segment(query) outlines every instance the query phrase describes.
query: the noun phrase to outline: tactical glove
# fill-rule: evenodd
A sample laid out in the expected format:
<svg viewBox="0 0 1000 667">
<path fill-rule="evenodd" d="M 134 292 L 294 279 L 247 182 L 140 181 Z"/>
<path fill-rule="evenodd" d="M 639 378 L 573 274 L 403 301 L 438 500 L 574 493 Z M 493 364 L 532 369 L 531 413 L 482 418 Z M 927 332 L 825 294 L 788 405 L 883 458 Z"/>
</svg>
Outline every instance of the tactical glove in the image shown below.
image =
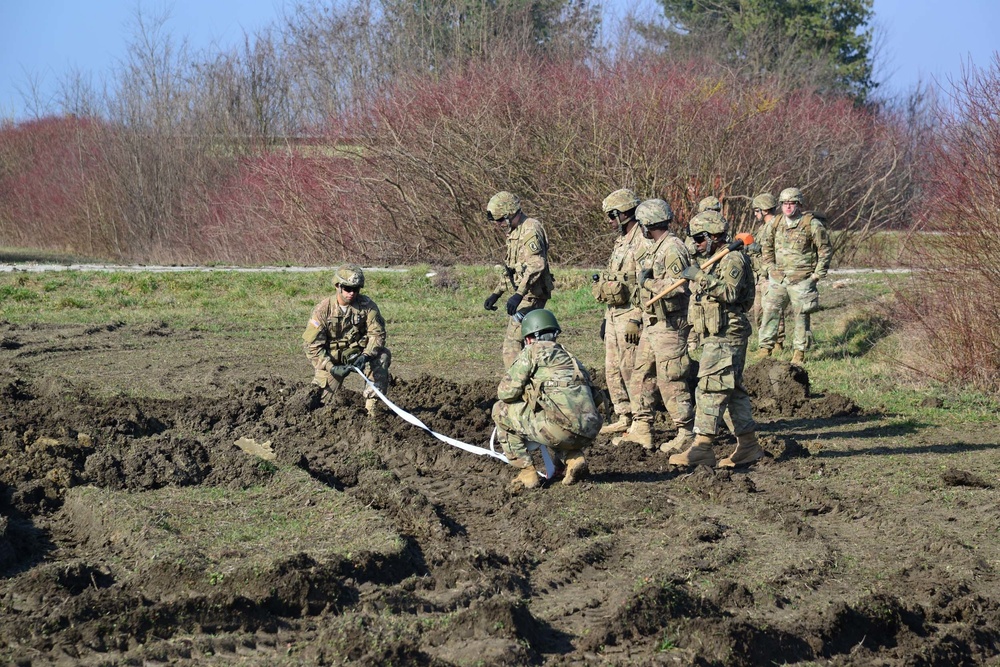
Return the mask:
<svg viewBox="0 0 1000 667">
<path fill-rule="evenodd" d="M 606 331 L 606 320 L 602 319 L 600 327 L 600 338 L 602 341 L 605 339 Z"/>
<path fill-rule="evenodd" d="M 506 307 L 507 314 L 510 316 L 514 316 L 514 315 L 517 310 L 523 299 L 523 295 L 516 293 L 507 300 Z"/>
<path fill-rule="evenodd" d="M 681 273 L 682 276 L 688 280 L 696 280 L 702 273 L 701 268 L 695 264 L 692 264 L 684 268 L 684 269 Z"/>
<path fill-rule="evenodd" d="M 640 286 L 643 286 L 646 281 L 653 278 L 653 270 L 649 268 L 641 270 L 638 275 L 638 282 Z"/>
<path fill-rule="evenodd" d="M 501 295 L 494 293 L 484 300 L 484 309 L 494 311 L 498 309 L 496 305 L 495 305 Z"/>
<path fill-rule="evenodd" d="M 369 362 L 369 357 L 364 353 L 360 353 L 353 359 L 350 365 L 354 366 L 358 370 L 363 372 L 366 366 Z"/>
<path fill-rule="evenodd" d="M 746 247 L 747 252 L 753 254 L 759 254 L 762 252 L 760 242 L 754 242 Z"/>
<path fill-rule="evenodd" d="M 635 320 L 629 320 L 626 325 L 624 337 L 627 343 L 634 345 L 639 343 L 641 333 L 640 322 Z"/>
</svg>

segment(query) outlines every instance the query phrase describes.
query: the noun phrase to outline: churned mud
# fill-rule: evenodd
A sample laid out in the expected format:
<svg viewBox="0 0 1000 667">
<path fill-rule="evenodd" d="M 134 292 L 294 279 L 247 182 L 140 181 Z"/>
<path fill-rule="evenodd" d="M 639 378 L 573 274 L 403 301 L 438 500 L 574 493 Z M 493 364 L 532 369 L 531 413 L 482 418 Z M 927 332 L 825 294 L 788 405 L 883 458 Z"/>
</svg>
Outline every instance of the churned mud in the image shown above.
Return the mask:
<svg viewBox="0 0 1000 667">
<path fill-rule="evenodd" d="M 221 363 L 216 341 L 159 327 L 34 330 L 2 325 L 0 356 L 0 661 L 15 664 L 406 664 L 957 665 L 1000 664 L 1000 554 L 995 425 L 959 432 L 916 425 L 889 428 L 842 396 L 813 394 L 805 371 L 770 358 L 746 370 L 768 456 L 748 470 L 673 469 L 663 455 L 601 439 L 588 453 L 592 476 L 578 486 L 512 490 L 512 471 L 497 461 L 455 449 L 388 413 L 371 420 L 355 384 L 325 407 L 299 371 Z M 436 431 L 481 447 L 489 441 L 496 380 L 474 377 L 458 383 L 427 375 L 395 380 L 389 396 Z M 104 385 L 93 361 L 140 354 L 147 374 L 181 398 L 155 399 Z M 249 454 L 234 443 L 242 439 L 274 453 L 273 459 Z M 178 370 L 176 345 L 204 365 Z M 716 447 L 720 459 L 732 450 L 734 439 L 726 435 Z M 673 435 L 661 416 L 655 426 L 662 441 Z"/>
</svg>

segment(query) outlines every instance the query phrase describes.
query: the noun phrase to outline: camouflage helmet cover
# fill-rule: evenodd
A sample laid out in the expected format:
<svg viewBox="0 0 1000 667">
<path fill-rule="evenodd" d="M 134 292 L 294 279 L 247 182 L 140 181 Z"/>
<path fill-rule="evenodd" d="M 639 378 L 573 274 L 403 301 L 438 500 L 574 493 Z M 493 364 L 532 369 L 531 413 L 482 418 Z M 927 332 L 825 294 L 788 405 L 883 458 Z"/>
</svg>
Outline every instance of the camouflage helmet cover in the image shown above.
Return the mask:
<svg viewBox="0 0 1000 667">
<path fill-rule="evenodd" d="M 696 215 L 689 223 L 689 228 L 691 236 L 704 232 L 710 234 L 723 234 L 727 232 L 728 228 L 728 224 L 721 214 L 715 211 L 705 211 Z"/>
<path fill-rule="evenodd" d="M 752 201 L 752 209 L 759 209 L 765 211 L 773 209 L 777 207 L 778 203 L 774 196 L 766 192 L 757 195 Z"/>
<path fill-rule="evenodd" d="M 528 312 L 524 317 L 521 324 L 521 335 L 522 339 L 530 335 L 535 335 L 545 332 L 561 333 L 561 329 L 553 313 L 546 309 L 537 309 Z"/>
<path fill-rule="evenodd" d="M 361 267 L 355 264 L 344 264 L 336 270 L 333 281 L 335 286 L 342 286 L 360 288 L 364 286 L 365 279 L 363 271 Z"/>
<path fill-rule="evenodd" d="M 489 201 L 486 208 L 489 217 L 495 220 L 514 215 L 521 210 L 521 204 L 518 196 L 508 191 L 500 191 L 494 195 Z"/>
<path fill-rule="evenodd" d="M 640 205 L 640 200 L 633 190 L 627 188 L 623 188 L 613 192 L 604 199 L 602 203 L 603 212 L 607 213 L 613 210 L 617 210 L 623 212 L 630 211 Z"/>
<path fill-rule="evenodd" d="M 803 199 L 801 191 L 797 188 L 792 187 L 786 188 L 779 193 L 779 201 L 783 203 L 786 202 L 795 202 L 801 204 L 803 203 Z"/>
<path fill-rule="evenodd" d="M 697 209 L 698 213 L 711 210 L 714 211 L 721 212 L 722 208 L 720 200 L 714 196 L 709 196 L 702 199 L 699 203 Z"/>
<path fill-rule="evenodd" d="M 662 199 L 650 199 L 640 203 L 636 210 L 636 218 L 641 226 L 648 228 L 657 228 L 658 226 L 665 225 L 673 219 L 673 213 L 669 203 Z"/>
</svg>

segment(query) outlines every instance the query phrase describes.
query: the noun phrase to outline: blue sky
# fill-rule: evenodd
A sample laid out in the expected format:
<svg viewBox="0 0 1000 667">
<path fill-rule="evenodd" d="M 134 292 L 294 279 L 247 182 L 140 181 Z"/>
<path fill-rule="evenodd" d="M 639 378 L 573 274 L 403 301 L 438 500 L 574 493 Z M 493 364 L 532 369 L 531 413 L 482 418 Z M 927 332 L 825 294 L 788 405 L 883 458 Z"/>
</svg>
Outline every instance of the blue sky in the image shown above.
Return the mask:
<svg viewBox="0 0 1000 667">
<path fill-rule="evenodd" d="M 43 97 L 50 96 L 69 72 L 80 71 L 99 84 L 117 60 L 123 57 L 126 42 L 133 33 L 130 21 L 139 5 L 138 0 L 0 0 L 0 118 L 22 118 L 26 113 L 22 93 L 36 84 Z M 879 76 L 890 93 L 910 90 L 919 79 L 945 81 L 960 74 L 963 63 L 970 61 L 981 67 L 990 66 L 994 52 L 1000 50 L 1000 0 L 952 0 L 946 3 L 932 0 L 874 0 L 875 26 L 881 47 Z M 177 38 L 185 38 L 194 49 L 231 45 L 241 39 L 243 31 L 254 32 L 279 18 L 287 0 L 181 0 L 149 2 L 144 0 L 142 6 L 146 14 L 169 11 L 168 31 Z M 605 0 L 609 12 L 620 12 L 626 7 L 655 12 L 654 0 Z"/>
</svg>

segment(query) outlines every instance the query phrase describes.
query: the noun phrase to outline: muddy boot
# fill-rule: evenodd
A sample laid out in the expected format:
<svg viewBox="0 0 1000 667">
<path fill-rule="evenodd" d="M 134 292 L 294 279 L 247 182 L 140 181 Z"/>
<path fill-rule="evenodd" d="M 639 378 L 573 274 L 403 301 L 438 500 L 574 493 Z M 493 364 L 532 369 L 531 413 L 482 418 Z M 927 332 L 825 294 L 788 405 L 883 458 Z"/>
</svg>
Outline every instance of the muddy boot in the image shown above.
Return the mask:
<svg viewBox="0 0 1000 667">
<path fill-rule="evenodd" d="M 631 415 L 627 414 L 621 414 L 616 422 L 606 424 L 601 429 L 599 434 L 604 435 L 619 433 L 626 433 L 631 423 Z"/>
<path fill-rule="evenodd" d="M 715 466 L 716 461 L 714 453 L 712 449 L 712 438 L 705 435 L 697 435 L 692 446 L 687 450 L 679 454 L 672 455 L 668 460 L 669 465 L 688 466 L 707 465 L 711 467 Z"/>
<path fill-rule="evenodd" d="M 737 436 L 737 447 L 730 456 L 719 461 L 718 466 L 730 468 L 749 464 L 755 462 L 764 456 L 764 452 L 760 446 L 754 432 L 751 432 Z"/>
<path fill-rule="evenodd" d="M 805 360 L 804 351 L 800 350 L 794 350 L 791 360 L 791 365 L 796 366 L 802 367 Z"/>
<path fill-rule="evenodd" d="M 773 353 L 778 354 L 776 353 L 780 353 L 783 349 L 783 345 L 781 341 L 777 341 L 779 342 L 776 342 L 773 348 Z"/>
<path fill-rule="evenodd" d="M 766 358 L 771 356 L 772 352 L 772 348 L 759 348 L 755 355 L 755 359 L 761 359 Z"/>
<path fill-rule="evenodd" d="M 641 445 L 646 449 L 653 449 L 653 444 L 650 423 L 645 421 L 633 421 L 628 431 L 623 435 L 612 440 L 613 444 L 618 445 L 626 443 L 636 443 Z"/>
<path fill-rule="evenodd" d="M 660 445 L 659 451 L 666 454 L 680 453 L 684 451 L 694 443 L 695 435 L 688 427 L 679 427 L 678 432 L 674 438 Z"/>
<path fill-rule="evenodd" d="M 520 486 L 527 489 L 531 489 L 539 487 L 542 484 L 541 479 L 534 467 L 529 467 L 521 470 L 511 484 L 512 487 L 516 487 Z"/>
<path fill-rule="evenodd" d="M 565 472 L 562 482 L 565 485 L 571 485 L 576 483 L 585 478 L 589 472 L 589 467 L 581 452 L 577 452 L 567 458 Z"/>
</svg>

